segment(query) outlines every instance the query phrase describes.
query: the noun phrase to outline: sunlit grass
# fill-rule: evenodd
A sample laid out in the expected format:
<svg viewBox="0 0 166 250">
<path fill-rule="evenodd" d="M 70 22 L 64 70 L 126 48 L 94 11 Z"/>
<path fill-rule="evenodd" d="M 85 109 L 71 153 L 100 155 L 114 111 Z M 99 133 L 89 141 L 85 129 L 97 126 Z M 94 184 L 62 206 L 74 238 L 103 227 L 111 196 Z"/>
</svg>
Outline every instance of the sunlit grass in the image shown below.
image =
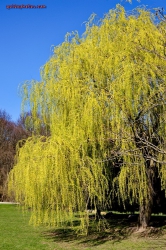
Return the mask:
<svg viewBox="0 0 166 250">
<path fill-rule="evenodd" d="M 70 228 L 58 229 L 50 229 L 43 227 L 35 228 L 29 224 L 30 211 L 24 214 L 20 210 L 16 205 L 0 205 L 0 249 L 5 250 L 76 250 L 143 250 L 149 249 L 162 250 L 166 249 L 166 237 L 164 229 L 166 223 L 161 227 L 161 231 L 159 227 L 150 228 L 149 231 L 143 232 L 134 232 L 136 229 L 136 223 L 130 222 L 127 221 L 127 215 L 123 214 L 114 214 L 113 217 L 108 220 L 103 220 L 100 226 L 100 230 L 96 232 L 97 224 L 91 219 L 90 229 L 87 236 L 78 236 L 74 230 Z M 75 225 L 79 219 L 76 215 L 75 220 Z M 165 221 L 166 217 L 163 216 L 162 220 Z M 159 219 L 156 217 L 155 222 Z"/>
<path fill-rule="evenodd" d="M 19 208 L 15 205 L 0 205 L 0 232 L 1 230 L 0 237 L 0 249 L 5 250 L 39 250 L 37 249 L 44 250 L 50 250 L 55 248 L 49 246 L 49 242 L 48 239 L 46 243 L 46 241 L 42 236 L 41 232 L 41 228 L 34 228 L 28 224 L 29 218 L 29 213 L 23 215 Z"/>
</svg>

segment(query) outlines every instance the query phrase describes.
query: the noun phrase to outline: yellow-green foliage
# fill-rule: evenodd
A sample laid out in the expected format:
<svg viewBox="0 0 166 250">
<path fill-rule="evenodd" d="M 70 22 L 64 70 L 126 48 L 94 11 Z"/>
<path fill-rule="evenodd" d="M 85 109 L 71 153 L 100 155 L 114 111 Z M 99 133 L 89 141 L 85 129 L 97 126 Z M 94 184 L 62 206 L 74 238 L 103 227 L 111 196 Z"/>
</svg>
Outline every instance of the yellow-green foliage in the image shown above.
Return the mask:
<svg viewBox="0 0 166 250">
<path fill-rule="evenodd" d="M 10 175 L 9 189 L 15 192 L 16 200 L 22 202 L 33 209 L 32 221 L 37 224 L 42 222 L 57 225 L 62 223 L 76 211 L 82 212 L 85 210 L 88 197 L 93 201 L 97 199 L 99 203 L 104 203 L 109 181 L 104 174 L 104 161 L 106 154 L 105 148 L 109 138 L 114 139 L 114 147 L 119 149 L 123 157 L 123 166 L 119 175 L 114 181 L 114 185 L 118 186 L 118 193 L 124 202 L 127 198 L 141 202 L 148 197 L 148 186 L 143 156 L 135 144 L 133 130 L 135 125 L 131 126 L 131 121 L 141 114 L 144 123 L 150 131 L 152 121 L 151 110 L 156 107 L 157 112 L 163 114 L 158 118 L 161 123 L 160 132 L 165 140 L 165 109 L 166 67 L 165 44 L 166 38 L 164 25 L 156 26 L 153 22 L 150 12 L 139 9 L 135 15 L 127 16 L 124 9 L 119 5 L 115 10 L 110 10 L 99 26 L 89 22 L 86 26 L 86 31 L 81 39 L 76 33 L 71 40 L 67 36 L 65 42 L 55 48 L 54 54 L 41 70 L 41 82 L 25 83 L 23 87 L 23 106 L 30 105 L 36 131 L 38 130 L 41 120 L 50 126 L 50 136 L 46 138 L 35 135 L 28 139 L 24 146 L 18 150 L 16 164 Z M 160 171 L 164 189 L 166 177 L 165 164 Z M 163 161 L 165 157 L 159 153 L 157 157 Z M 87 222 L 85 217 L 83 225 Z"/>
</svg>

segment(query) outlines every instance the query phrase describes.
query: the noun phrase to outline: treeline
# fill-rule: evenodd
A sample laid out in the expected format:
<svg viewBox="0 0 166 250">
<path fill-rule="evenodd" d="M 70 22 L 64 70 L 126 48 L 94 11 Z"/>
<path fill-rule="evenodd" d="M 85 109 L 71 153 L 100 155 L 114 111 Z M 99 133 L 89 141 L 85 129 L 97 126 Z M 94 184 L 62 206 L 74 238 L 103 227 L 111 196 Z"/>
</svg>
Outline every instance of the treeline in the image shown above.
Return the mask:
<svg viewBox="0 0 166 250">
<path fill-rule="evenodd" d="M 10 171 L 13 167 L 15 158 L 17 143 L 21 140 L 25 140 L 30 136 L 30 132 L 25 128 L 25 123 L 24 125 L 23 119 L 19 118 L 17 122 L 12 121 L 10 116 L 6 111 L 0 110 L 0 201 L 4 201 L 8 200 L 7 191 L 7 185 L 8 175 Z"/>
<path fill-rule="evenodd" d="M 31 114 L 32 113 L 28 112 L 23 115 L 20 115 L 19 119 L 15 122 L 12 121 L 11 117 L 6 111 L 2 110 L 0 110 L 0 201 L 5 201 L 9 200 L 7 192 L 7 189 L 8 175 L 11 169 L 13 168 L 15 160 L 15 156 L 17 151 L 17 145 L 19 141 L 19 147 L 24 145 L 25 141 L 29 137 L 34 133 L 36 133 L 34 128 L 34 124 L 32 121 Z M 48 135 L 48 130 L 47 132 L 45 128 L 46 127 L 41 124 L 40 128 L 38 132 L 41 135 Z"/>
</svg>

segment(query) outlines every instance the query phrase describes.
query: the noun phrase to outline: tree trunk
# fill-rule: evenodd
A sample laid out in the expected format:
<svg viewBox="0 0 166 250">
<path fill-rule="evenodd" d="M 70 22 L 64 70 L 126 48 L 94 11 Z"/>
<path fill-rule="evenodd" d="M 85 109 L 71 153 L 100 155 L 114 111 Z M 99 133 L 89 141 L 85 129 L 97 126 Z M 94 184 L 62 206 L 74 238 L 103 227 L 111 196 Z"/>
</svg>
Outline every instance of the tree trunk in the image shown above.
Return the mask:
<svg viewBox="0 0 166 250">
<path fill-rule="evenodd" d="M 146 201 L 142 204 L 140 204 L 139 215 L 139 227 L 144 228 L 142 229 L 146 229 L 149 225 L 150 220 L 152 211 L 152 201 Z"/>
<path fill-rule="evenodd" d="M 97 206 L 96 208 L 96 220 L 100 220 L 101 216 L 101 211 Z"/>
</svg>

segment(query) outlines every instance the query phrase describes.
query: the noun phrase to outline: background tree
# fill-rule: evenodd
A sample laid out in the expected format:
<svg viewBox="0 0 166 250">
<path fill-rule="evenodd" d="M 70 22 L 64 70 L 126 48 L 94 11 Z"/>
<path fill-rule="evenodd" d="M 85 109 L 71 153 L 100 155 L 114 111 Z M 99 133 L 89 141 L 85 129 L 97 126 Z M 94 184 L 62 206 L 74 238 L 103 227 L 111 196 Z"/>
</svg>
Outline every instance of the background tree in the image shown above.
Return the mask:
<svg viewBox="0 0 166 250">
<path fill-rule="evenodd" d="M 14 163 L 14 159 L 16 152 L 16 146 L 18 141 L 27 138 L 27 132 L 13 122 L 12 122 L 10 117 L 7 113 L 7 112 L 0 110 L 0 200 L 2 201 L 8 199 L 7 194 L 7 181 L 9 172 L 12 168 Z"/>
<path fill-rule="evenodd" d="M 37 128 L 37 130 L 35 125 L 36 121 L 33 120 L 31 111 L 29 111 L 21 114 L 17 122 L 18 127 L 19 126 L 28 133 L 29 137 L 30 136 L 33 134 L 40 134 L 42 136 L 48 136 L 50 135 L 49 122 L 45 123 L 42 120 L 42 116 L 41 118 L 39 113 L 37 116 L 38 122 L 39 123 Z"/>
<path fill-rule="evenodd" d="M 86 25 L 86 30 L 81 39 L 76 32 L 71 39 L 68 35 L 62 45 L 55 48 L 53 56 L 43 68 L 41 74 L 42 82 L 32 82 L 30 88 L 28 84 L 23 85 L 23 103 L 29 103 L 32 113 L 32 117 L 36 131 L 40 126 L 39 114 L 45 124 L 49 124 L 50 136 L 46 138 L 37 135 L 33 135 L 18 152 L 18 156 L 16 165 L 10 174 L 10 189 L 15 191 L 16 199 L 31 207 L 33 212 L 32 217 L 33 222 L 38 223 L 43 222 L 58 225 L 64 222 L 76 209 L 82 216 L 82 226 L 88 225 L 88 216 L 83 212 L 89 202 L 101 207 L 105 204 L 108 191 L 111 189 L 110 202 L 116 199 L 125 206 L 126 202 L 139 204 L 140 210 L 139 222 L 141 227 L 146 227 L 149 222 L 157 187 L 164 190 L 166 185 L 165 150 L 166 128 L 165 124 L 166 110 L 165 101 L 166 77 L 166 64 L 165 45 L 166 35 L 165 26 L 154 22 L 154 15 L 147 11 L 142 9 L 135 10 L 132 15 L 127 15 L 124 9 L 119 4 L 115 10 L 110 10 L 98 26 L 92 22 L 93 16 Z M 115 170 L 118 165 L 118 171 Z"/>
</svg>

